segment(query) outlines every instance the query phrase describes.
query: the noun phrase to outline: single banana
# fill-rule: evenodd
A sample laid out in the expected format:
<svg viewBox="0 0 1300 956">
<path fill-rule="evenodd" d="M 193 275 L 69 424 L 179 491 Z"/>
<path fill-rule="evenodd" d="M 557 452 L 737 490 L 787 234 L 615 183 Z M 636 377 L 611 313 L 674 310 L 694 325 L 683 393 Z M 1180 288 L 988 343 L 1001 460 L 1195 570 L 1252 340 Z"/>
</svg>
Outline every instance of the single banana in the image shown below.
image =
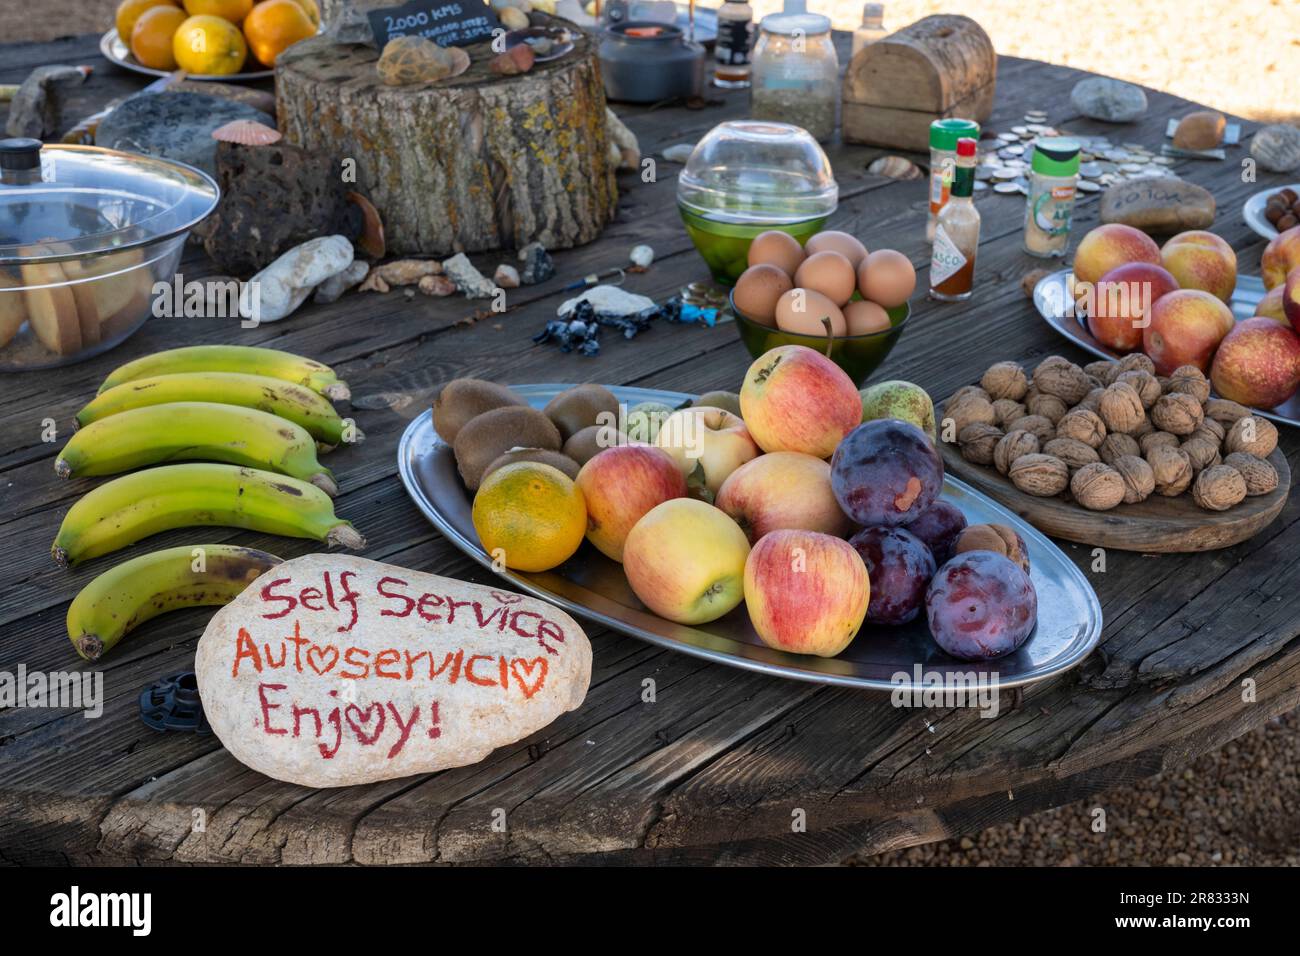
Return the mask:
<svg viewBox="0 0 1300 956">
<path fill-rule="evenodd" d="M 66 514 L 52 548 L 53 559 L 63 567 L 117 550 L 148 536 L 174 528 L 194 526 L 224 526 L 245 528 L 288 537 L 312 538 L 334 546 L 362 549 L 366 541 L 350 523 L 335 516 L 332 499 L 314 485 L 272 472 L 224 464 L 196 463 L 161 466 L 134 472 L 101 484 L 77 501 Z"/>
<path fill-rule="evenodd" d="M 125 411 L 93 423 L 75 432 L 54 463 L 57 476 L 67 478 L 115 474 L 163 462 L 182 460 L 218 461 L 273 471 L 310 482 L 332 497 L 338 490 L 332 474 L 317 461 L 315 440 L 304 428 L 272 414 L 250 408 L 206 402 L 175 402 Z"/>
<path fill-rule="evenodd" d="M 141 556 L 115 566 L 94 578 L 73 600 L 67 614 L 68 634 L 77 653 L 89 662 L 97 660 L 137 626 L 160 614 L 183 607 L 227 605 L 258 577 L 282 560 L 263 551 L 221 544 L 173 547 Z"/>
<path fill-rule="evenodd" d="M 350 391 L 328 366 L 294 354 L 268 348 L 228 345 L 199 345 L 164 351 L 145 356 L 119 367 L 109 375 L 99 389 L 100 393 L 128 381 L 168 374 L 204 371 L 227 371 L 263 375 L 303 385 L 330 399 L 343 400 L 350 398 Z"/>
<path fill-rule="evenodd" d="M 80 427 L 127 410 L 179 401 L 210 402 L 250 408 L 276 415 L 300 425 L 322 443 L 333 447 L 346 439 L 349 443 L 363 441 L 364 435 L 354 425 L 346 435 L 347 427 L 328 400 L 312 389 L 276 378 L 239 372 L 191 372 L 162 375 L 128 381 L 102 392 L 76 415 L 76 424 Z"/>
</svg>

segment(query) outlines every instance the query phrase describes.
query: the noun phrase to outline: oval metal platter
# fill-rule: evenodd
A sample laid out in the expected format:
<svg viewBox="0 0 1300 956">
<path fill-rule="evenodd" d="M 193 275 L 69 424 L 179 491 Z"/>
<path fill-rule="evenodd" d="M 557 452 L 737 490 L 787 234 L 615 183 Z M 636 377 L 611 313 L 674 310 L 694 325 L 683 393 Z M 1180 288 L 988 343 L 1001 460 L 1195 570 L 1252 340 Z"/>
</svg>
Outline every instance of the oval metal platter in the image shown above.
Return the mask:
<svg viewBox="0 0 1300 956">
<path fill-rule="evenodd" d="M 1096 340 L 1085 326 L 1082 314 L 1066 314 L 1059 303 L 1070 302 L 1069 281 L 1072 272 L 1068 269 L 1055 272 L 1041 279 L 1034 289 L 1034 303 L 1039 313 L 1053 328 L 1080 347 L 1102 359 L 1119 360 L 1122 356 Z M 1255 316 L 1255 308 L 1266 294 L 1261 278 L 1254 276 L 1239 276 L 1230 305 L 1237 322 Z M 1286 402 L 1272 409 L 1253 409 L 1258 415 L 1280 423 L 1300 427 L 1300 392 Z"/>
<path fill-rule="evenodd" d="M 100 50 L 103 56 L 111 62 L 123 68 L 140 74 L 158 77 L 169 77 L 174 72 L 147 67 L 136 60 L 127 44 L 119 35 L 115 27 L 109 30 L 101 37 Z M 275 77 L 273 69 L 246 70 L 237 74 L 219 75 L 185 74 L 185 79 L 200 81 L 251 81 Z"/>
<path fill-rule="evenodd" d="M 501 572 L 514 586 L 574 614 L 657 645 L 726 665 L 802 681 L 888 691 L 922 682 L 995 679 L 1001 687 L 1021 686 L 1052 677 L 1080 663 L 1099 642 L 1102 624 L 1100 603 L 1088 580 L 1060 549 L 1018 516 L 958 480 L 946 478 L 943 496 L 961 508 L 970 523 L 997 522 L 1016 528 L 1028 546 L 1040 613 L 1035 632 L 1016 653 L 982 664 L 957 661 L 940 650 L 929 635 L 923 614 L 907 625 L 893 628 L 866 624 L 850 646 L 836 658 L 794 655 L 767 648 L 754 632 L 743 604 L 719 620 L 696 627 L 679 625 L 652 614 L 634 595 L 620 566 L 586 543 L 564 564 L 546 573 Z M 471 497 L 457 474 L 452 449 L 436 435 L 428 409 L 406 427 L 398 448 L 400 478 L 418 508 L 454 545 L 488 569 L 493 561 L 481 546 L 471 520 Z M 650 401 L 679 406 L 693 397 L 682 393 L 613 386 L 612 391 L 627 405 Z M 569 385 L 539 384 L 511 387 L 534 407 L 540 408 Z"/>
</svg>

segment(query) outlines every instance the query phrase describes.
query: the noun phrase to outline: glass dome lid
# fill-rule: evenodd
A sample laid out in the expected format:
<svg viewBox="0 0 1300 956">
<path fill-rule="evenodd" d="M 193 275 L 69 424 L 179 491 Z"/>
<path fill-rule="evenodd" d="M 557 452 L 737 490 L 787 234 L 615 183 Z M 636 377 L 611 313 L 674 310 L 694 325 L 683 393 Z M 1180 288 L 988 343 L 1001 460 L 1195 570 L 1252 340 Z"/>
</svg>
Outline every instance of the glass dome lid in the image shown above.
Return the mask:
<svg viewBox="0 0 1300 956">
<path fill-rule="evenodd" d="M 759 224 L 788 224 L 830 215 L 837 208 L 838 188 L 828 156 L 808 132 L 795 125 L 758 120 L 721 122 L 697 144 L 678 179 L 677 199 L 684 208 L 704 218 L 724 222 Z"/>
<path fill-rule="evenodd" d="M 208 215 L 215 206 L 220 192 L 215 182 L 202 171 L 172 160 L 87 146 L 42 143 L 31 139 L 0 139 L 0 265 L 18 265 L 90 257 L 100 253 L 146 245 L 185 232 Z"/>
</svg>

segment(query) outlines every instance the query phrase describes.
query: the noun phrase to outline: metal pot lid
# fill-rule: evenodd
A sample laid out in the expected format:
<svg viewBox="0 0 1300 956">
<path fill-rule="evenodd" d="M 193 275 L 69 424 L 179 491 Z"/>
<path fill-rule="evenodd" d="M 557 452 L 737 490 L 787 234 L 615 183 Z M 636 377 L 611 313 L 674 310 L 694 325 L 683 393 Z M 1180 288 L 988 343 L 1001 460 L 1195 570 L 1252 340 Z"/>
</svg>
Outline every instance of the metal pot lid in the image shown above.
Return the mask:
<svg viewBox="0 0 1300 956">
<path fill-rule="evenodd" d="M 81 258 L 106 251 L 142 246 L 185 232 L 207 216 L 215 206 L 220 192 L 215 182 L 202 171 L 172 160 L 87 146 L 42 143 L 32 139 L 0 139 L 0 266 Z"/>
</svg>

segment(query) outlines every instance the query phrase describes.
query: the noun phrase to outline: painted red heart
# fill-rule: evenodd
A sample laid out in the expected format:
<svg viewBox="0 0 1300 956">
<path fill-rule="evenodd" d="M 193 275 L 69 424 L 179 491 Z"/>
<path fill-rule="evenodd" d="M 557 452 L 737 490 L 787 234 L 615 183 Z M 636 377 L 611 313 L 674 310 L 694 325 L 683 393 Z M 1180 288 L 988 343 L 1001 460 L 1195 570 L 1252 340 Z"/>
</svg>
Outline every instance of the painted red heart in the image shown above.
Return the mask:
<svg viewBox="0 0 1300 956">
<path fill-rule="evenodd" d="M 544 686 L 549 664 L 545 658 L 539 657 L 531 660 L 516 658 L 511 661 L 511 671 L 519 685 L 526 699 L 529 699 Z M 538 669 L 540 672 L 534 681 L 532 676 L 534 669 Z M 529 680 L 533 681 L 530 686 Z"/>
<path fill-rule="evenodd" d="M 362 745 L 371 745 L 378 739 L 384 729 L 385 719 L 383 708 L 379 702 L 375 702 L 364 710 L 355 704 L 349 704 L 344 712 L 347 722 Z M 364 728 L 374 720 L 375 724 L 374 733 L 367 736 Z M 355 721 L 353 715 L 354 711 L 361 720 L 361 726 Z"/>
<path fill-rule="evenodd" d="M 506 605 L 511 605 L 519 603 L 523 600 L 523 595 L 513 594 L 503 594 L 502 592 L 490 591 L 491 595 L 499 602 Z"/>
<path fill-rule="evenodd" d="M 318 675 L 322 675 L 332 669 L 337 663 L 339 656 L 339 652 L 337 648 L 331 645 L 321 646 L 313 644 L 308 649 L 306 655 L 308 665 L 314 669 Z M 330 663 L 322 668 L 312 657 L 318 657 L 322 659 L 328 658 Z"/>
</svg>

